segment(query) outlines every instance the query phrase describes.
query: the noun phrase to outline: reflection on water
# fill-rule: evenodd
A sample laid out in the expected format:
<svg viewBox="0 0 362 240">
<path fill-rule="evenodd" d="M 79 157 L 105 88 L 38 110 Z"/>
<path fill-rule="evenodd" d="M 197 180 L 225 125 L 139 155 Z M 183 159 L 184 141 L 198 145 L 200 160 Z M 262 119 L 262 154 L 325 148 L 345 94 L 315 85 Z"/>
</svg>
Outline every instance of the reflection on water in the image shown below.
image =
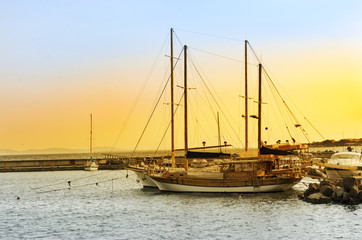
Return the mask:
<svg viewBox="0 0 362 240">
<path fill-rule="evenodd" d="M 340 238 L 349 239 L 358 239 L 362 229 L 360 218 L 362 211 L 360 206 L 322 205 L 313 205 L 299 200 L 297 195 L 307 188 L 302 182 L 289 191 L 280 193 L 260 194 L 247 194 L 227 193 L 223 194 L 207 193 L 162 193 L 155 189 L 144 189 L 135 181 L 136 177 L 131 171 L 126 179 L 126 171 L 100 171 L 96 172 L 76 171 L 59 172 L 1 173 L 0 202 L 2 208 L 0 212 L 2 239 L 38 238 L 53 239 L 203 239 L 332 239 Z M 21 199 L 17 200 L 18 195 Z"/>
</svg>

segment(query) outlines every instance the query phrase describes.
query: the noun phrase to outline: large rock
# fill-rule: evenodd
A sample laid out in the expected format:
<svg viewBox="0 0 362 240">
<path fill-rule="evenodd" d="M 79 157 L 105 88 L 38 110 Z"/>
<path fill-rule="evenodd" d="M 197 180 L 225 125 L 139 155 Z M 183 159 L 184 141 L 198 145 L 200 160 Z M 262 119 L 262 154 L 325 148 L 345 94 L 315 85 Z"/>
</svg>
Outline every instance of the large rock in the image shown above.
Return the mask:
<svg viewBox="0 0 362 240">
<path fill-rule="evenodd" d="M 351 202 L 350 195 L 349 193 L 345 191 L 343 194 L 343 196 L 341 202 L 347 204 Z"/>
<path fill-rule="evenodd" d="M 336 195 L 336 197 L 338 197 L 342 198 L 343 197 L 344 189 L 341 187 L 336 186 L 334 189 L 334 191 Z"/>
<path fill-rule="evenodd" d="M 319 192 L 319 188 L 317 183 L 311 183 L 310 182 L 309 187 L 304 193 L 304 197 L 307 197 L 312 194 L 315 193 Z"/>
<path fill-rule="evenodd" d="M 350 191 L 353 187 L 354 186 L 358 186 L 356 179 L 353 177 L 347 177 L 343 178 L 343 186 L 345 190 L 345 191 L 350 192 Z"/>
<path fill-rule="evenodd" d="M 332 199 L 336 202 L 341 202 L 341 201 L 343 197 L 344 189 L 341 187 L 336 186 L 333 190 L 333 192 L 331 196 Z"/>
<path fill-rule="evenodd" d="M 316 189 L 314 190 L 319 191 L 319 187 L 318 183 L 310 183 L 309 185 L 309 189 Z"/>
<path fill-rule="evenodd" d="M 320 192 L 324 195 L 328 197 L 331 197 L 333 192 L 334 187 L 330 185 L 324 185 L 320 187 Z"/>
<path fill-rule="evenodd" d="M 350 197 L 354 199 L 358 199 L 359 197 L 359 192 L 360 192 L 357 186 L 353 186 L 350 191 L 349 194 L 350 192 Z"/>
<path fill-rule="evenodd" d="M 344 187 L 343 182 L 343 180 L 341 180 L 337 181 L 337 183 L 335 185 L 343 188 Z"/>
<path fill-rule="evenodd" d="M 358 204 L 362 202 L 362 192 L 361 187 L 354 177 L 347 177 L 334 184 L 334 182 L 327 180 L 322 181 L 320 184 L 314 183 L 309 184 L 308 189 L 304 193 L 304 199 L 306 202 L 318 204 L 324 203 L 337 202 L 344 204 Z"/>
<path fill-rule="evenodd" d="M 305 197 L 305 201 L 307 202 L 316 204 L 329 203 L 331 202 L 331 199 L 328 197 L 319 192 L 311 194 L 307 197 Z"/>
<path fill-rule="evenodd" d="M 331 186 L 333 189 L 335 186 L 335 184 L 330 180 L 326 179 L 322 181 L 321 181 L 319 186 L 320 190 L 323 186 Z"/>
</svg>

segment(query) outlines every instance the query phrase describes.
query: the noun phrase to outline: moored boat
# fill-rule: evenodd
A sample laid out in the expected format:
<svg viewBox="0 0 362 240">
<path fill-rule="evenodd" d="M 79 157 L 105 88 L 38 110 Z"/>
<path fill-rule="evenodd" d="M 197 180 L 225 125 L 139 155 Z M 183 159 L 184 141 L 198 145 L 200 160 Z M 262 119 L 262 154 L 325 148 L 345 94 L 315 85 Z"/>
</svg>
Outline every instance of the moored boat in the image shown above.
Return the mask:
<svg viewBox="0 0 362 240">
<path fill-rule="evenodd" d="M 216 169 L 210 170 L 205 169 L 201 170 L 175 171 L 155 174 L 150 173 L 149 175 L 154 182 L 161 191 L 182 192 L 249 192 L 273 192 L 284 191 L 292 187 L 302 179 L 302 173 L 293 168 L 285 169 L 277 169 L 273 166 L 274 158 L 267 157 L 247 160 L 236 160 L 219 164 Z"/>
<path fill-rule="evenodd" d="M 97 171 L 98 169 L 98 163 L 95 161 L 97 160 L 95 160 L 91 158 L 91 159 L 88 160 L 85 165 L 84 170 L 89 171 Z"/>
<path fill-rule="evenodd" d="M 361 176 L 362 174 L 362 160 L 361 153 L 353 152 L 349 151 L 351 152 L 342 152 L 333 154 L 327 163 L 323 163 L 319 164 L 322 168 L 323 166 L 325 171 L 328 179 L 337 180 L 347 177 L 354 176 Z"/>
<path fill-rule="evenodd" d="M 184 124 L 185 148 L 180 150 L 184 151 L 184 168 L 176 168 L 175 161 L 174 132 L 174 105 L 176 105 L 173 98 L 173 58 L 172 37 L 173 31 L 171 28 L 171 82 L 171 124 L 171 167 L 166 170 L 159 167 L 153 168 L 144 168 L 144 170 L 136 174 L 145 179 L 150 180 L 162 191 L 181 192 L 275 192 L 288 190 L 296 184 L 301 181 L 305 174 L 305 168 L 301 160 L 293 151 L 297 149 L 304 149 L 305 145 L 288 144 L 288 148 L 272 149 L 265 148 L 266 142 L 262 141 L 261 131 L 262 120 L 262 73 L 265 71 L 261 63 L 258 64 L 259 78 L 259 83 L 258 100 L 254 102 L 258 104 L 258 114 L 249 116 L 258 120 L 257 155 L 252 157 L 243 158 L 229 154 L 225 154 L 221 152 L 221 148 L 228 144 L 225 140 L 225 145 L 221 145 L 220 137 L 218 146 L 212 146 L 219 148 L 219 153 L 195 152 L 191 152 L 192 149 L 202 149 L 205 151 L 205 145 L 203 141 L 204 148 L 188 148 L 187 121 L 187 67 L 186 63 L 187 55 L 187 46 L 184 46 L 185 61 L 184 70 L 185 79 L 183 88 L 184 90 Z M 249 118 L 246 106 L 246 111 L 244 116 L 246 121 L 246 151 L 248 151 L 247 119 Z M 209 165 L 202 167 L 203 162 L 209 163 L 213 163 L 211 167 Z M 199 159 L 199 164 L 188 164 L 193 163 L 195 159 Z M 244 97 L 247 105 L 248 96 L 247 91 Z M 295 144 L 295 141 L 288 128 L 289 135 Z M 299 124 L 295 124 L 296 129 L 302 126 Z M 245 40 L 245 49 L 249 43 Z M 193 167 L 193 165 L 201 165 L 201 167 Z M 245 64 L 247 67 L 247 62 L 245 59 Z"/>
</svg>

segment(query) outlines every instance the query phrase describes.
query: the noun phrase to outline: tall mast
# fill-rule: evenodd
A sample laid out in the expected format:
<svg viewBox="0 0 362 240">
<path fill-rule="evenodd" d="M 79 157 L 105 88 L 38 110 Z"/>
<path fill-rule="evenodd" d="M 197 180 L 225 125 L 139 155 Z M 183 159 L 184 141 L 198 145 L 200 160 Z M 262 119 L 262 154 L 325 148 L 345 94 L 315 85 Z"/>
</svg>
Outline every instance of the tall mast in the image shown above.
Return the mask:
<svg viewBox="0 0 362 240">
<path fill-rule="evenodd" d="M 220 127 L 219 116 L 219 112 L 217 112 L 217 117 L 218 131 L 218 142 L 220 154 L 222 152 L 221 149 L 221 142 Z"/>
<path fill-rule="evenodd" d="M 258 107 L 258 145 L 257 143 L 258 149 L 258 155 L 260 155 L 260 149 L 262 144 L 261 135 L 261 122 L 262 118 L 261 114 L 262 96 L 262 65 L 263 64 L 259 63 L 259 90 Z"/>
<path fill-rule="evenodd" d="M 185 127 L 184 131 L 185 145 L 185 170 L 189 169 L 188 168 L 187 151 L 188 153 L 188 117 L 187 112 L 188 114 L 187 103 L 187 47 L 185 44 L 184 49 L 184 123 Z"/>
<path fill-rule="evenodd" d="M 248 42 L 249 41 L 245 40 L 245 151 L 248 151 L 248 80 L 247 63 L 247 46 Z"/>
<path fill-rule="evenodd" d="M 92 139 L 93 141 L 92 134 L 92 114 L 90 114 L 90 157 L 92 160 Z"/>
<path fill-rule="evenodd" d="M 171 67 L 171 152 L 172 170 L 175 166 L 175 155 L 174 136 L 174 75 L 173 52 L 173 30 L 171 27 L 170 31 L 170 35 L 171 39 L 170 38 L 171 44 Z"/>
</svg>

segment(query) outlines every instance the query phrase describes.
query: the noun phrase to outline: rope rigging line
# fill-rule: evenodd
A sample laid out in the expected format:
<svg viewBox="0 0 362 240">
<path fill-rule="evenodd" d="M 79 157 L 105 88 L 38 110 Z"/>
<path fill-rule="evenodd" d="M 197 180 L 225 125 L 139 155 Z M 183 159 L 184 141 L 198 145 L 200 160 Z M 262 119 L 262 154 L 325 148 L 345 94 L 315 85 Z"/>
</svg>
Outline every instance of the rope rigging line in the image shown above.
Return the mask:
<svg viewBox="0 0 362 240">
<path fill-rule="evenodd" d="M 324 137 L 312 124 L 305 116 L 304 118 L 313 128 L 324 140 L 325 138 Z"/>
<path fill-rule="evenodd" d="M 282 100 L 288 110 L 296 122 L 296 123 L 300 123 L 299 122 L 295 116 L 290 109 L 286 102 L 283 98 L 278 90 L 275 85 L 268 73 L 263 66 L 264 71 L 268 78 L 270 80 L 276 91 Z M 299 128 L 300 126 L 301 131 L 309 143 L 311 142 L 304 128 L 300 125 Z M 321 136 L 324 140 L 324 138 L 320 133 L 308 120 L 304 115 L 304 119 L 313 127 L 313 129 Z M 261 61 L 256 54 L 253 48 L 252 47 L 248 41 L 248 44 L 252 51 L 254 55 L 261 64 Z M 301 112 L 298 108 L 299 112 Z M 303 115 L 305 114 L 301 114 Z"/>
<path fill-rule="evenodd" d="M 227 107 L 224 105 L 224 107 L 220 106 L 219 102 L 218 102 L 213 94 L 202 77 L 201 76 L 202 82 L 206 88 L 205 92 L 210 93 L 205 96 L 211 95 L 211 99 L 208 97 L 206 97 L 207 103 L 208 103 L 211 110 L 213 109 L 211 102 L 212 101 L 214 101 L 221 112 L 223 117 L 225 118 L 233 133 L 234 134 L 230 133 L 224 129 L 223 132 L 224 133 L 226 132 L 230 138 L 231 139 L 233 139 L 233 136 L 236 136 L 236 141 L 240 143 L 243 148 L 244 146 L 244 145 L 240 137 L 240 136 L 234 128 L 232 123 L 230 121 L 230 117 L 232 120 L 232 116 L 229 111 L 227 114 L 229 114 L 229 117 L 228 117 L 223 109 L 226 109 L 227 111 Z M 216 111 L 211 111 L 214 117 L 216 123 L 217 121 Z M 239 126 L 238 124 L 234 122 L 234 125 Z M 205 117 L 205 113 L 202 110 L 202 112 L 204 115 Z M 221 100 L 221 104 L 224 104 L 222 101 Z M 197 70 L 198 74 L 200 74 Z M 216 93 L 217 94 L 218 93 L 214 90 Z M 206 133 L 204 129 L 203 129 L 205 133 Z M 221 99 L 220 96 L 219 99 Z"/>
<path fill-rule="evenodd" d="M 254 50 L 250 44 L 248 40 L 247 42 L 248 46 L 249 46 L 257 60 L 258 60 L 259 63 L 263 63 L 262 62 L 259 58 Z"/>
<path fill-rule="evenodd" d="M 183 45 L 179 38 L 177 34 L 176 35 L 175 31 L 173 31 L 174 35 L 182 47 L 183 49 L 184 43 Z"/>
<path fill-rule="evenodd" d="M 209 122 L 207 123 L 211 126 L 213 124 L 217 123 L 217 116 L 216 112 L 218 111 L 215 111 L 212 103 L 212 99 L 208 96 L 212 94 L 206 94 L 208 93 L 206 89 L 205 91 L 205 88 L 202 88 L 204 92 L 206 97 L 201 97 L 208 105 L 210 109 L 215 121 L 214 122 L 210 121 L 208 121 L 208 120 L 212 119 L 209 117 L 208 118 L 206 114 L 203 110 L 203 108 L 199 108 L 201 109 L 199 110 L 207 121 Z M 232 134 L 231 134 L 225 129 L 223 129 L 223 133 L 222 133 L 224 141 L 225 139 L 224 133 L 226 133 L 228 135 L 229 139 L 233 139 Z M 206 136 L 208 136 L 208 133 L 211 131 L 207 131 L 201 126 L 200 125 L 201 129 L 205 135 Z M 227 117 L 226 118 L 224 113 L 223 115 L 226 119 Z M 231 126 L 231 123 L 228 124 Z M 238 141 L 240 140 L 239 138 Z M 221 112 L 221 109 L 220 110 Z"/>
<path fill-rule="evenodd" d="M 193 65 L 201 79 L 202 79 L 203 83 L 206 87 L 208 91 L 226 119 L 228 123 L 238 140 L 241 144 L 243 147 L 243 143 L 239 136 L 236 132 L 225 113 L 222 109 L 218 102 L 216 100 L 208 86 L 206 84 L 200 73 L 197 69 L 195 64 L 190 57 L 190 55 L 188 56 Z M 217 54 L 206 51 L 192 47 L 190 48 L 209 54 L 223 58 L 234 61 L 243 63 L 244 61 L 227 57 Z M 217 36 L 213 35 L 205 34 L 202 35 L 208 35 L 214 37 L 227 39 L 236 41 L 240 42 L 244 42 L 244 40 L 238 40 L 230 38 Z M 176 33 L 175 35 L 176 37 L 181 45 L 182 45 L 182 43 Z M 248 65 L 253 65 L 249 63 Z"/>
<path fill-rule="evenodd" d="M 74 188 L 79 188 L 87 186 L 94 185 L 98 186 L 99 183 L 103 183 L 108 182 L 119 179 L 122 179 L 120 178 L 114 178 L 109 180 L 99 181 L 94 183 L 90 183 L 76 186 L 71 186 L 69 181 L 68 183 L 69 185 L 69 187 L 56 189 L 45 191 L 37 192 L 38 194 L 42 193 L 46 193 L 58 191 L 67 190 Z"/>
<path fill-rule="evenodd" d="M 165 90 L 169 81 L 170 81 L 170 78 L 169 78 L 166 83 L 162 91 L 160 96 L 157 101 L 155 107 L 154 107 L 150 116 L 146 124 L 146 125 L 143 130 L 140 137 L 137 142 L 137 143 L 131 155 L 132 158 L 134 154 L 144 134 L 148 126 L 158 105 Z"/>
<path fill-rule="evenodd" d="M 289 107 L 284 99 L 281 95 L 279 91 L 276 87 L 274 83 L 268 73 L 263 66 L 263 71 L 267 78 L 270 82 L 273 87 L 273 88 L 278 95 L 282 102 L 284 104 L 290 115 L 294 120 L 295 122 L 295 127 L 300 127 L 302 132 L 307 140 L 309 143 L 310 141 L 310 140 L 306 134 L 305 130 L 304 129 L 299 123 L 299 122 Z M 255 55 L 257 59 L 259 58 Z M 253 49 L 254 55 L 255 53 Z M 249 45 L 251 48 L 250 44 Z"/>
<path fill-rule="evenodd" d="M 129 113 L 128 114 L 114 143 L 112 148 L 109 153 L 112 153 L 114 148 L 116 145 L 120 137 L 128 123 L 128 122 L 136 107 L 142 95 L 147 84 L 148 83 L 155 68 L 155 66 L 159 59 L 162 51 L 165 47 L 169 34 L 168 34 L 165 39 L 154 61 L 148 74 L 147 75 L 145 80 L 134 102 Z"/>
<path fill-rule="evenodd" d="M 69 187 L 56 189 L 44 191 L 38 192 L 35 193 L 45 193 L 58 191 L 71 189 L 72 188 L 78 188 L 86 186 L 94 185 L 98 186 L 99 183 L 103 183 L 108 182 L 119 179 L 123 179 L 124 177 L 124 176 L 122 177 L 114 178 L 106 180 L 89 183 L 76 186 L 71 186 L 71 183 L 76 180 L 70 181 L 65 181 L 68 183 Z M 116 172 L 118 172 L 124 175 L 127 174 L 126 177 L 127 179 L 128 177 L 128 172 L 125 173 L 124 170 L 116 170 Z M 104 173 L 98 174 L 94 176 L 90 176 L 93 177 L 98 176 L 102 174 L 107 173 L 109 173 L 111 170 L 107 171 L 104 172 Z M 46 185 L 49 186 L 53 186 L 57 185 L 64 184 L 64 182 L 57 184 Z M 90 177 L 84 177 L 82 178 L 75 179 L 77 180 L 89 178 Z M 34 190 L 39 189 L 41 188 L 32 188 Z M 112 172 L 115 172 L 113 169 Z"/>
<path fill-rule="evenodd" d="M 300 125 L 298 120 L 293 113 L 280 93 L 276 87 L 274 83 L 264 68 L 264 73 L 266 74 L 267 78 L 270 82 L 273 87 L 273 88 L 278 95 L 282 102 L 285 106 L 289 113 L 292 118 L 293 118 L 295 127 L 299 127 L 301 130 L 301 131 L 305 137 L 308 142 L 310 142 L 310 140 L 304 128 Z"/>
<path fill-rule="evenodd" d="M 226 113 L 223 111 L 223 114 L 225 118 L 229 117 L 229 119 L 233 119 L 233 117 L 227 109 L 228 109 L 227 105 L 225 105 L 218 93 L 215 89 L 207 77 L 206 80 L 208 81 L 209 85 L 207 85 L 205 80 L 206 79 L 201 77 L 202 80 L 204 85 L 207 86 L 207 88 L 205 92 L 210 94 L 210 95 L 213 99 L 218 105 L 219 109 L 222 111 L 221 109 L 226 109 L 226 112 Z M 213 114 L 215 119 L 216 119 L 216 115 L 214 111 Z M 201 72 L 200 74 L 196 68 L 196 72 L 201 76 Z M 234 122 L 234 125 L 237 125 L 237 122 Z M 209 97 L 207 97 L 207 101 L 209 101 Z M 212 90 L 215 93 L 213 94 L 212 95 Z M 228 116 L 226 116 L 226 114 L 227 112 Z M 209 86 L 211 87 L 211 89 L 208 87 Z M 219 102 L 216 100 L 219 99 Z M 232 126 L 231 122 L 230 125 L 231 126 Z M 207 96 L 209 95 L 204 94 Z M 204 75 L 206 75 L 205 72 Z M 220 103 L 220 107 L 219 105 Z"/>
<path fill-rule="evenodd" d="M 293 101 L 293 100 L 284 89 L 285 94 L 288 96 L 290 101 L 294 106 L 307 122 L 307 123 L 311 125 L 314 130 L 323 138 L 321 139 L 325 139 L 321 133 L 313 126 L 311 122 L 307 119 L 299 108 L 298 105 L 296 105 Z"/>
<path fill-rule="evenodd" d="M 219 55 L 215 54 L 212 55 L 214 55 L 225 58 L 227 58 L 227 59 L 239 62 L 243 62 L 242 61 L 234 59 Z M 180 45 L 184 46 L 183 45 L 180 39 L 176 33 L 174 31 L 174 36 L 175 34 L 176 38 L 180 44 Z M 160 145 L 162 142 L 162 141 L 164 138 L 167 132 L 167 130 L 169 127 L 169 125 L 165 132 L 164 136 L 163 136 Z M 207 102 L 208 101 L 210 106 L 211 106 L 210 102 L 207 98 Z M 207 53 L 212 54 L 212 53 L 204 51 L 203 52 Z M 196 50 L 203 51 L 201 50 L 195 48 Z M 156 153 L 159 149 L 159 146 L 156 151 Z M 217 101 L 214 98 L 215 102 Z M 229 124 L 231 127 L 230 121 Z M 234 132 L 236 131 L 233 128 Z M 225 117 L 225 113 L 223 113 L 224 115 Z M 239 137 L 239 141 L 241 141 L 240 139 Z M 199 75 L 201 75 L 200 72 Z M 214 116 L 215 118 L 217 117 L 215 116 Z M 190 58 L 189 55 L 188 57 Z M 215 115 L 214 112 L 213 114 Z M 237 133 L 236 135 L 238 136 Z M 195 68 L 196 70 L 196 67 Z M 220 109 L 220 106 L 219 107 Z"/>
<path fill-rule="evenodd" d="M 273 104 L 269 104 L 272 108 L 275 116 L 281 116 L 282 120 L 284 125 L 287 126 L 286 119 L 284 112 L 282 110 L 281 106 L 278 104 L 277 103 L 276 99 L 277 99 L 275 91 L 272 91 L 271 83 L 269 81 L 265 82 L 267 83 L 270 89 L 270 91 L 264 91 L 267 93 L 272 95 L 271 99 L 273 99 Z M 283 129 L 279 123 L 278 125 L 281 131 L 283 131 Z M 278 115 L 274 107 L 274 106 L 276 106 L 276 108 L 279 114 Z M 280 122 L 278 121 L 277 121 L 278 123 Z"/>
<path fill-rule="evenodd" d="M 197 73 L 196 75 L 200 77 L 200 76 L 205 75 L 206 77 L 206 75 L 202 70 L 199 64 L 192 58 L 191 53 L 188 56 L 188 57 L 193 64 L 194 68 L 195 69 Z M 217 98 L 220 99 L 221 104 L 223 108 L 223 109 L 227 109 L 226 104 L 225 106 L 222 100 L 221 102 L 221 98 L 218 96 L 217 92 L 211 83 L 208 79 L 207 77 L 206 79 L 211 87 Z M 196 66 L 196 63 L 201 70 L 203 74 L 202 75 Z M 228 112 L 230 118 L 232 118 L 232 115 Z M 206 80 L 201 77 L 201 78 L 204 82 Z M 206 85 L 208 85 L 205 82 L 203 83 Z M 215 118 L 217 117 L 214 114 Z M 204 94 L 207 96 L 209 95 Z M 210 90 L 209 90 L 210 92 L 212 91 Z M 211 94 L 210 94 L 210 95 L 214 96 Z M 217 102 L 216 99 L 215 102 Z M 206 90 L 205 92 L 207 92 Z"/>
<path fill-rule="evenodd" d="M 310 140 L 304 128 L 300 125 L 298 120 L 289 107 L 286 102 L 283 98 L 273 82 L 267 72 L 265 71 L 266 74 L 269 80 L 277 93 L 281 99 L 286 108 L 290 114 L 290 116 L 294 119 L 295 123 L 295 127 L 299 127 L 301 130 L 307 141 L 310 142 Z"/>
<path fill-rule="evenodd" d="M 128 123 L 128 122 L 138 103 L 142 95 L 147 84 L 148 83 L 155 68 L 155 66 L 159 59 L 161 55 L 160 53 L 161 53 L 164 48 L 168 38 L 168 34 L 159 51 L 159 52 L 154 60 L 149 72 L 148 73 L 137 96 L 134 101 L 130 111 L 127 116 L 115 141 L 109 153 L 112 153 L 114 148 L 116 145 L 120 137 Z M 95 175 L 79 178 L 69 181 L 67 182 L 72 182 L 84 179 L 90 178 L 108 173 L 111 171 L 105 171 L 96 175 Z M 46 185 L 38 187 L 32 188 L 30 189 L 35 190 L 40 189 L 52 186 L 56 186 L 64 183 L 63 180 L 62 182 Z"/>
<path fill-rule="evenodd" d="M 155 155 L 158 151 L 164 139 L 171 124 L 171 119 L 165 131 L 163 136 L 162 137 L 158 146 L 156 149 L 155 153 L 154 153 Z M 175 116 L 182 100 L 184 96 L 184 95 L 183 93 L 177 105 L 176 104 L 176 108 L 173 115 Z"/>
<path fill-rule="evenodd" d="M 212 116 L 213 114 L 214 119 L 217 119 L 212 105 L 205 89 L 206 88 L 202 88 L 203 92 L 205 93 L 205 97 L 204 97 L 201 95 L 199 95 L 201 99 L 207 103 L 211 111 Z M 202 107 L 197 110 L 198 111 L 198 115 L 196 118 L 197 124 L 199 121 L 200 115 L 204 117 L 204 118 L 210 126 L 211 125 L 209 120 L 211 119 L 205 112 L 203 107 Z M 208 130 L 207 132 L 203 126 L 204 125 L 197 125 L 197 126 L 201 131 L 206 138 L 210 137 L 209 136 L 208 134 L 209 132 Z M 195 114 L 195 109 L 194 111 L 192 104 L 191 106 Z"/>
<path fill-rule="evenodd" d="M 215 56 L 226 59 L 237 62 L 241 63 L 245 63 L 246 62 L 238 59 L 228 57 L 218 54 L 217 54 L 203 50 L 194 47 L 190 47 L 189 45 L 189 48 L 202 52 Z M 245 42 L 243 41 L 225 37 L 221 37 L 221 38 L 237 41 L 240 42 Z M 176 37 L 181 45 L 183 45 L 182 44 L 179 38 L 175 32 Z M 257 64 L 248 63 L 248 65 L 255 65 Z M 214 36 L 212 37 L 216 37 L 220 38 L 220 37 L 221 36 Z M 237 126 L 239 126 L 241 125 L 237 123 Z M 238 140 L 241 141 L 239 137 L 238 138 Z M 235 135 L 238 136 L 240 135 L 238 134 Z M 216 119 L 215 113 L 214 116 Z M 232 125 L 229 122 L 230 126 Z M 207 35 L 209 34 L 205 34 L 203 35 Z M 233 131 L 235 132 L 234 128 Z M 243 145 L 242 141 L 241 144 Z M 213 35 L 208 35 L 211 36 Z M 224 112 L 223 114 L 225 114 Z"/>
<path fill-rule="evenodd" d="M 202 82 L 208 91 L 214 101 L 220 110 L 221 112 L 224 116 L 226 120 L 230 126 L 234 133 L 237 137 L 242 145 L 243 145 L 242 141 L 238 135 L 235 130 L 232 126 L 229 120 L 226 116 L 224 112 L 217 101 L 216 100 L 209 88 L 206 84 L 203 78 L 198 70 L 195 65 L 194 60 L 193 62 L 191 58 L 189 58 L 191 62 L 197 73 L 202 81 Z"/>
<path fill-rule="evenodd" d="M 241 60 L 228 57 L 214 53 L 203 50 L 193 47 L 188 46 L 190 47 L 189 48 L 205 53 L 215 56 L 226 59 L 241 63 L 245 63 L 246 62 Z"/>
<path fill-rule="evenodd" d="M 238 42 L 244 42 L 244 40 L 242 40 L 234 38 L 224 36 L 216 35 L 205 33 L 204 33 L 193 31 L 177 28 L 176 28 L 177 30 L 191 33 L 196 34 L 203 35 L 216 38 L 230 40 Z"/>
<path fill-rule="evenodd" d="M 286 118 L 284 113 L 280 107 L 277 102 L 277 97 L 278 95 L 279 97 L 278 92 L 276 97 L 275 92 L 277 92 L 272 90 L 276 88 L 274 88 L 271 81 L 267 81 L 268 84 L 270 88 L 271 92 L 272 93 L 275 104 L 278 108 L 281 116 L 282 116 L 283 120 L 285 125 L 287 126 L 287 122 L 285 120 Z M 291 116 L 289 115 L 286 116 L 289 117 L 290 122 L 293 123 L 293 120 Z"/>
<path fill-rule="evenodd" d="M 201 137 L 200 130 L 204 133 L 205 137 L 207 135 L 205 131 L 201 125 L 199 123 L 199 118 L 200 112 L 203 113 L 203 108 L 200 108 L 199 110 L 199 104 L 198 104 L 200 96 L 199 97 L 198 90 L 191 94 L 193 94 L 195 99 L 195 104 L 190 104 L 189 106 L 190 116 L 194 116 L 194 125 L 192 129 L 190 126 L 189 130 L 193 129 L 193 134 L 190 134 L 190 136 L 193 136 L 193 142 L 201 141 Z M 191 72 L 191 73 L 193 77 L 192 79 L 194 80 L 195 76 L 194 75 L 194 71 Z M 195 83 L 194 81 L 194 85 L 196 85 Z"/>
<path fill-rule="evenodd" d="M 287 125 L 286 124 L 286 128 L 288 132 L 291 139 L 292 139 L 293 143 L 295 143 L 295 140 L 292 135 Z"/>
<path fill-rule="evenodd" d="M 106 171 L 105 171 L 101 173 L 93 175 L 80 178 L 79 178 L 72 180 L 71 181 L 71 182 L 80 180 L 90 178 L 101 175 L 105 174 L 110 172 L 112 170 L 108 170 Z M 30 189 L 35 190 L 45 188 L 47 187 L 59 185 L 64 183 L 64 180 L 60 181 L 62 182 L 59 181 L 59 183 L 55 183 L 47 185 L 46 185 L 39 187 L 32 188 Z"/>
<path fill-rule="evenodd" d="M 152 118 L 159 103 L 165 91 L 169 81 L 170 81 L 171 77 L 170 75 L 158 99 L 155 106 L 152 111 L 151 115 L 148 120 L 144 129 L 143 130 L 141 135 L 131 155 L 132 158 L 134 154 L 145 132 Z M 173 67 L 174 70 L 177 65 L 177 64 L 179 61 L 181 55 L 183 51 L 184 50 L 182 50 L 179 55 L 175 64 Z"/>
</svg>

